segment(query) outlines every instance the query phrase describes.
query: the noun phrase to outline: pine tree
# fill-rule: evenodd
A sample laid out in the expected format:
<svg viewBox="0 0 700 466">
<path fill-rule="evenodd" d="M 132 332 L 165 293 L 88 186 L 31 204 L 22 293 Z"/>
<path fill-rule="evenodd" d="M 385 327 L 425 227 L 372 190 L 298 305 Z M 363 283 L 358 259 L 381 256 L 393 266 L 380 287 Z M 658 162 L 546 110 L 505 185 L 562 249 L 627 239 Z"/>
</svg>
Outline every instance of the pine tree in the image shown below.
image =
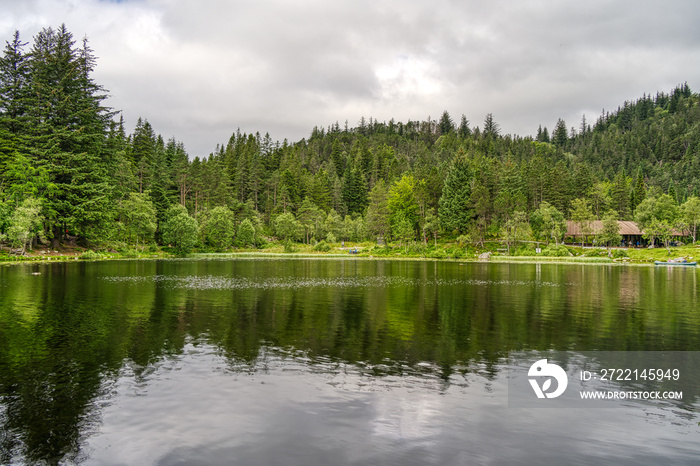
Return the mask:
<svg viewBox="0 0 700 466">
<path fill-rule="evenodd" d="M 101 105 L 107 92 L 91 78 L 96 60 L 85 39 L 81 48 L 75 48 L 72 34 L 62 25 L 58 30 L 43 29 L 35 38 L 30 60 L 31 80 L 30 84 L 31 96 L 28 108 L 29 143 L 32 155 L 37 164 L 46 168 L 53 189 L 47 194 L 43 204 L 47 228 L 54 241 L 59 241 L 68 231 L 86 238 L 95 238 L 115 217 L 109 171 L 112 155 L 105 150 L 106 135 L 112 115 L 110 110 Z"/>
<path fill-rule="evenodd" d="M 638 169 L 635 183 L 632 194 L 630 205 L 630 209 L 632 213 L 636 210 L 637 206 L 645 199 L 646 195 L 646 190 L 644 180 L 641 169 Z"/>
<path fill-rule="evenodd" d="M 568 140 L 567 127 L 565 121 L 559 118 L 555 127 L 554 131 L 552 135 L 552 143 L 559 147 L 565 147 Z"/>
<path fill-rule="evenodd" d="M 380 180 L 372 189 L 369 195 L 369 205 L 367 210 L 366 219 L 367 228 L 372 235 L 380 238 L 387 239 L 390 231 L 390 213 L 388 203 L 388 190 L 384 180 Z"/>
<path fill-rule="evenodd" d="M 474 212 L 473 206 L 471 202 L 471 186 L 474 176 L 473 172 L 465 154 L 463 152 L 457 155 L 447 173 L 443 189 L 442 195 L 439 201 L 439 215 L 440 221 L 444 228 L 449 231 L 457 231 L 461 233 L 467 233 L 472 223 Z"/>
<path fill-rule="evenodd" d="M 361 171 L 356 164 L 352 164 L 346 172 L 343 184 L 343 200 L 347 208 L 348 214 L 361 213 L 364 209 L 367 203 L 367 191 L 365 179 Z"/>
<path fill-rule="evenodd" d="M 675 185 L 675 184 L 672 179 L 671 181 L 668 190 L 668 195 L 674 200 L 677 205 L 679 204 L 677 191 Z"/>
<path fill-rule="evenodd" d="M 484 137 L 495 137 L 499 136 L 500 132 L 500 125 L 494 121 L 494 117 L 492 113 L 488 113 L 485 118 L 484 125 L 483 133 Z"/>
<path fill-rule="evenodd" d="M 22 49 L 28 44 L 20 40 L 19 31 L 15 31 L 12 42 L 6 42 L 4 54 L 0 60 L 0 129 L 4 129 L 15 135 L 23 132 L 26 119 L 30 75 L 29 58 Z"/>
<path fill-rule="evenodd" d="M 463 114 L 461 118 L 460 125 L 458 131 L 458 135 L 462 138 L 466 138 L 470 136 L 471 134 L 471 130 L 469 126 L 469 123 L 465 115 Z"/>
<path fill-rule="evenodd" d="M 132 161 L 136 169 L 136 174 L 139 181 L 139 192 L 142 193 L 150 189 L 153 175 L 156 144 L 156 137 L 152 127 L 148 121 L 139 117 L 132 137 L 132 141 L 130 153 Z"/>
<path fill-rule="evenodd" d="M 449 133 L 454 132 L 455 128 L 454 129 L 454 124 L 447 110 L 445 110 L 442 115 L 438 125 L 440 134 L 444 135 Z"/>
</svg>

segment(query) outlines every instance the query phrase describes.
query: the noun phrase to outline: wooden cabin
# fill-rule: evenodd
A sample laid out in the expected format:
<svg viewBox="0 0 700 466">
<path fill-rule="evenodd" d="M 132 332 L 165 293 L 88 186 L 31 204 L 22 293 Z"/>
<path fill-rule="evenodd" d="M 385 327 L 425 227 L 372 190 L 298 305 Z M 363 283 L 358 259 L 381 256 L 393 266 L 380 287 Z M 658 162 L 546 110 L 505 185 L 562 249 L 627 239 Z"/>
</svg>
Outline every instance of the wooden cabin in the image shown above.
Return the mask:
<svg viewBox="0 0 700 466">
<path fill-rule="evenodd" d="M 650 243 L 643 237 L 643 233 L 638 227 L 636 223 L 632 221 L 618 221 L 619 228 L 619 232 L 622 237 L 621 245 L 628 247 L 645 247 Z M 566 238 L 571 238 L 574 243 L 581 243 L 582 232 L 578 223 L 571 220 L 567 220 L 567 227 Z M 595 235 L 601 231 L 603 226 L 603 222 L 599 220 L 590 222 L 590 234 L 585 235 L 584 244 L 592 244 Z M 681 237 L 686 236 L 683 232 L 674 231 L 673 236 Z M 658 246 L 659 242 L 657 239 L 656 243 Z"/>
</svg>

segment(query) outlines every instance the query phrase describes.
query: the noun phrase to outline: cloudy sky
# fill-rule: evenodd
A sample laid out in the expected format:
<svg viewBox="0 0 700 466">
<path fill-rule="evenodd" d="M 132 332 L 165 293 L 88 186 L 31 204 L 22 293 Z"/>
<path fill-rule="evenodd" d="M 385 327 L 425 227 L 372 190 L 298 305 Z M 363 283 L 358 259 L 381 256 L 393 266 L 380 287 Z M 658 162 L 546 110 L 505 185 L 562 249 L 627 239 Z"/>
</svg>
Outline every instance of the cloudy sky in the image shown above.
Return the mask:
<svg viewBox="0 0 700 466">
<path fill-rule="evenodd" d="M 464 113 L 473 126 L 482 126 L 485 115 L 492 112 L 503 133 L 526 135 L 535 133 L 539 124 L 552 128 L 559 117 L 577 128 L 584 113 L 592 123 L 604 108 L 614 110 L 622 103 L 658 91 L 668 91 L 686 80 L 694 92 L 700 90 L 700 2 L 689 0 L 645 1 L 595 0 L 582 1 L 544 0 L 492 1 L 452 0 L 413 1 L 409 0 L 199 0 L 0 0 L 0 38 L 8 41 L 16 29 L 27 43 L 43 27 L 66 25 L 78 40 L 86 35 L 99 59 L 94 79 L 110 91 L 109 105 L 123 112 L 130 133 L 139 115 L 149 120 L 157 133 L 183 141 L 191 156 L 208 155 L 218 143 L 225 143 L 234 131 L 270 133 L 272 139 L 296 141 L 309 135 L 313 127 L 338 123 L 356 126 L 361 117 L 398 121 L 436 119 L 447 109 L 457 123 Z"/>
</svg>

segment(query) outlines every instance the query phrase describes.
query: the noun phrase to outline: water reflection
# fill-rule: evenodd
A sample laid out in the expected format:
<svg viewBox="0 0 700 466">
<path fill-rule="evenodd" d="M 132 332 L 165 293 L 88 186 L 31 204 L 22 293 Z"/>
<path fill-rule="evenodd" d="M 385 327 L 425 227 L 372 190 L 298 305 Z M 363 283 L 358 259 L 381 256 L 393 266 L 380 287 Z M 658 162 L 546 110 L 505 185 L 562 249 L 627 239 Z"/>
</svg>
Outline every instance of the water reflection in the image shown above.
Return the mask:
<svg viewBox="0 0 700 466">
<path fill-rule="evenodd" d="M 700 350 L 700 327 L 695 270 L 603 266 L 316 260 L 138 261 L 0 267 L 0 463 L 82 461 L 88 454 L 96 464 L 142 463 L 178 464 L 199 457 L 201 464 L 216 464 L 215 457 L 235 451 L 240 464 L 275 464 L 274 451 L 292 450 L 301 455 L 291 463 L 353 463 L 365 461 L 458 464 L 508 456 L 483 434 L 497 429 L 513 414 L 498 407 L 498 394 L 505 386 L 500 374 L 506 355 L 519 350 Z M 324 444 L 302 453 L 290 447 L 320 439 Z M 520 431 L 532 425 L 518 424 L 504 431 L 533 439 Z M 555 431 L 534 429 L 542 435 L 558 435 L 570 445 L 570 437 Z M 642 445 L 655 429 L 635 427 L 646 433 L 634 441 Z M 135 447 L 116 455 L 116 451 L 126 442 Z"/>
</svg>

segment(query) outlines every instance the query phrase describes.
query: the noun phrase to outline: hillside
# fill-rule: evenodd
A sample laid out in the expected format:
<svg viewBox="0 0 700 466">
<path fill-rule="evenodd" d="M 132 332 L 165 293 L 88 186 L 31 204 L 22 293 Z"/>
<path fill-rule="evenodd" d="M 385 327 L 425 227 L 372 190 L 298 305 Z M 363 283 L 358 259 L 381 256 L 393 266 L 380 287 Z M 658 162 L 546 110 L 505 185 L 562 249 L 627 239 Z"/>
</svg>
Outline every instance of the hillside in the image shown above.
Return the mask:
<svg viewBox="0 0 700 466">
<path fill-rule="evenodd" d="M 28 51 L 17 35 L 8 43 L 0 64 L 0 236 L 16 246 L 30 247 L 33 241 L 52 241 L 55 246 L 72 236 L 83 244 L 120 243 L 124 244 L 175 243 L 190 237 L 184 250 L 203 244 L 213 248 L 260 243 L 266 237 L 304 241 L 327 239 L 363 240 L 379 236 L 407 242 L 429 236 L 468 237 L 475 242 L 490 238 L 558 238 L 562 218 L 603 219 L 606 215 L 632 221 L 641 202 L 671 197 L 675 214 L 666 218 L 655 210 L 649 218 L 673 224 L 693 225 L 682 206 L 698 194 L 700 175 L 700 99 L 685 83 L 670 91 L 624 103 L 614 112 L 605 112 L 592 125 L 584 119 L 574 128 L 560 119 L 551 131 L 540 125 L 536 138 L 502 134 L 491 113 L 480 126 L 472 125 L 464 115 L 457 123 L 446 111 L 438 121 L 383 122 L 362 118 L 355 127 L 334 123 L 325 128 L 313 128 L 309 137 L 296 142 L 275 142 L 267 135 L 234 133 L 206 159 L 192 158 L 175 138 L 165 141 L 143 117 L 129 135 L 117 113 L 103 106 L 107 91 L 92 79 L 95 59 L 85 40 L 78 48 L 65 27 L 43 30 Z"/>
</svg>

